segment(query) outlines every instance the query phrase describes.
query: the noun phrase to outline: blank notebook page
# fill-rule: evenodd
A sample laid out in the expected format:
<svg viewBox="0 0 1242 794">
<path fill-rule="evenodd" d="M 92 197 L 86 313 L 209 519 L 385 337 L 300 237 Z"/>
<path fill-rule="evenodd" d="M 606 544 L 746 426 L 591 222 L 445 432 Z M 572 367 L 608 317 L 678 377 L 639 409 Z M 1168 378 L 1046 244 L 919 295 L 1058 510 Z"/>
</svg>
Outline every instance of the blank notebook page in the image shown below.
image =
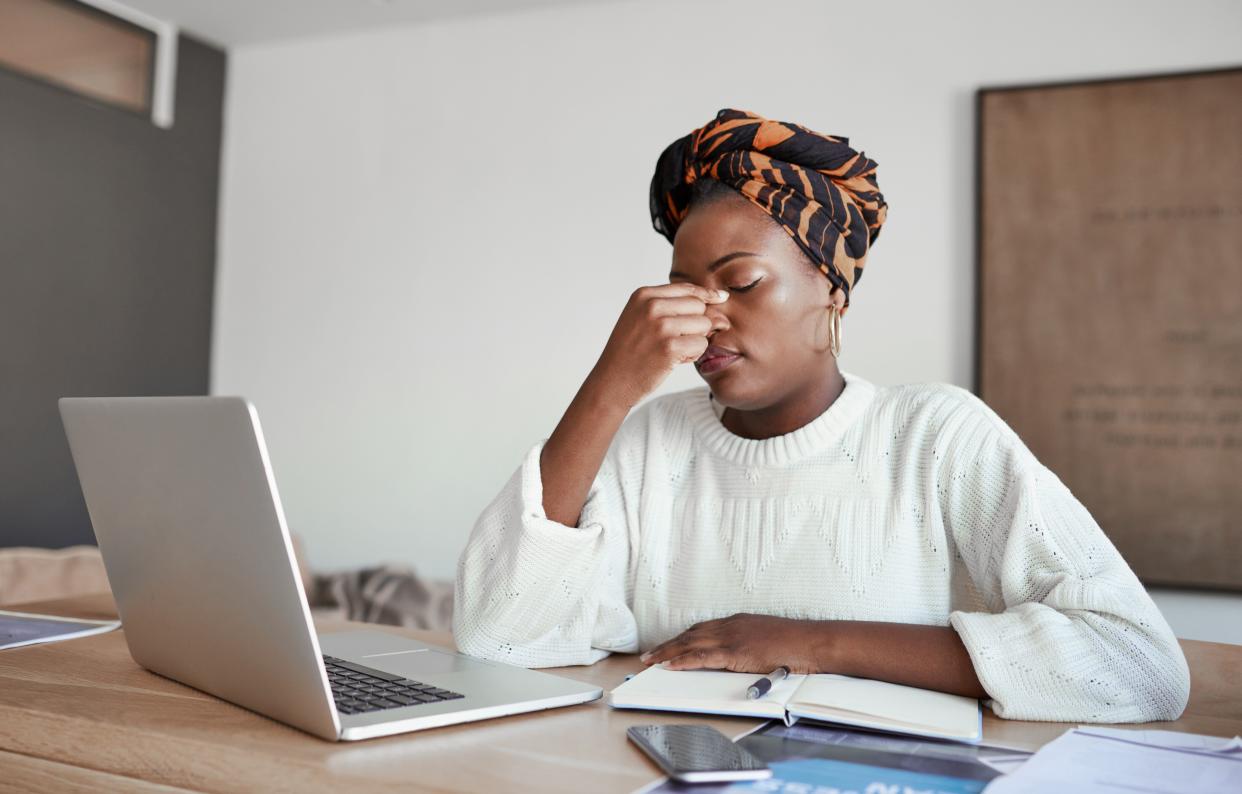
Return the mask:
<svg viewBox="0 0 1242 794">
<path fill-rule="evenodd" d="M 752 673 L 737 673 L 721 671 L 671 671 L 657 665 L 649 668 L 613 690 L 609 701 L 615 706 L 693 711 L 751 715 L 779 719 L 785 716 L 785 701 L 795 692 L 805 676 L 794 675 L 776 684 L 766 696 L 757 700 L 747 700 L 746 690 L 762 676 Z"/>
<path fill-rule="evenodd" d="M 808 716 L 902 726 L 943 735 L 970 738 L 979 735 L 979 703 L 975 699 L 884 682 L 826 674 L 807 677 L 787 705 L 791 713 Z"/>
</svg>

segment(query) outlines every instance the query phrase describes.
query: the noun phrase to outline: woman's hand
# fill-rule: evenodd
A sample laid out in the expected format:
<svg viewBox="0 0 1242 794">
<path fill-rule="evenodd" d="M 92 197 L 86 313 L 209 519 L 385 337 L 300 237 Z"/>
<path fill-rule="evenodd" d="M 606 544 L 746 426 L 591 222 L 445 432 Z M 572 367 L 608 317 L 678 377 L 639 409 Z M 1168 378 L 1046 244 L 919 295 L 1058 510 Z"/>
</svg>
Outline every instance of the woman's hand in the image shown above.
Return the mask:
<svg viewBox="0 0 1242 794">
<path fill-rule="evenodd" d="M 708 305 L 722 303 L 730 297 L 727 291 L 710 289 L 684 282 L 639 288 L 633 293 L 621 314 L 591 375 L 608 393 L 621 400 L 627 410 L 656 389 L 678 364 L 695 361 L 708 347 L 707 337 L 714 330 L 728 329 L 728 321 L 718 312 L 709 317 L 706 312 Z"/>
<path fill-rule="evenodd" d="M 664 662 L 667 669 L 682 670 L 705 668 L 764 674 L 784 665 L 794 674 L 828 672 L 828 652 L 830 648 L 828 622 L 790 619 L 756 614 L 736 614 L 730 617 L 696 624 L 678 636 L 644 653 L 640 658 L 647 666 Z"/>
<path fill-rule="evenodd" d="M 706 668 L 766 674 L 783 665 L 793 673 L 832 673 L 873 679 L 978 698 L 990 697 L 979 680 L 965 645 L 952 627 L 879 622 L 799 620 L 751 614 L 737 614 L 727 618 L 700 623 L 639 657 L 647 666 L 663 662 L 667 668 L 677 670 Z"/>
<path fill-rule="evenodd" d="M 707 337 L 714 329 L 728 329 L 728 321 L 720 311 L 707 315 L 707 305 L 725 302 L 730 293 L 681 282 L 638 289 L 633 293 L 616 324 L 602 354 L 544 446 L 540 458 L 544 511 L 550 520 L 569 526 L 577 526 L 591 486 L 614 436 L 630 410 L 661 383 L 677 364 L 697 359 L 708 346 Z"/>
</svg>

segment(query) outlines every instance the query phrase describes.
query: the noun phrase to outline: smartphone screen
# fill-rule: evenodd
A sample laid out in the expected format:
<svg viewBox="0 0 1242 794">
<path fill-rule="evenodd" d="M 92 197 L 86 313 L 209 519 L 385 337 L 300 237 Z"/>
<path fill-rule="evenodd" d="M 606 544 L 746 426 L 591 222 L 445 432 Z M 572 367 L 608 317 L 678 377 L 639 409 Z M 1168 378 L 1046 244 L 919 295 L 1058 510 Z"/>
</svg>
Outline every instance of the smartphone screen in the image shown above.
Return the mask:
<svg viewBox="0 0 1242 794">
<path fill-rule="evenodd" d="M 652 725 L 630 727 L 626 734 L 673 779 L 686 783 L 761 779 L 771 776 L 771 771 L 765 763 L 735 744 L 717 730 L 704 725 Z"/>
</svg>

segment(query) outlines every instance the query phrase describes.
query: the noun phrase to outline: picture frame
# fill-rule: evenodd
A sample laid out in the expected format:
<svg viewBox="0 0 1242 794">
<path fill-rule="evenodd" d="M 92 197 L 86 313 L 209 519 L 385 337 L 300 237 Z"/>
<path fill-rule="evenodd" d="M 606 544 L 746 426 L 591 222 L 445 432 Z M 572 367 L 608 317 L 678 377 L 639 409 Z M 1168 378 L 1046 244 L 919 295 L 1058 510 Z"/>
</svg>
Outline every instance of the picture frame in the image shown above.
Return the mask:
<svg viewBox="0 0 1242 794">
<path fill-rule="evenodd" d="M 979 89 L 976 94 L 976 392 L 1082 503 L 1145 584 L 1242 591 L 1242 67 L 1212 70 Z M 1079 564 L 1090 567 L 1090 549 L 1073 549 Z"/>
</svg>

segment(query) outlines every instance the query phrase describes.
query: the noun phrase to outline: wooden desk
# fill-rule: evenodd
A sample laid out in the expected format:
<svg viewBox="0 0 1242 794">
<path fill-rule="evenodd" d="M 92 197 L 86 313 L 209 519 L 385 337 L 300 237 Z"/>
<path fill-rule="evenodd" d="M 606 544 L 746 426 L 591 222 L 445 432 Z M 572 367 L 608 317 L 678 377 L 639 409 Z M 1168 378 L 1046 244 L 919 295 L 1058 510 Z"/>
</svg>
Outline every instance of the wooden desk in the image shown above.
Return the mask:
<svg viewBox="0 0 1242 794">
<path fill-rule="evenodd" d="M 635 724 L 697 721 L 735 735 L 756 724 L 753 720 L 611 710 L 602 702 L 354 743 L 325 742 L 141 669 L 131 660 L 121 631 L 109 634 L 0 653 L 0 790 L 46 790 L 50 787 L 144 791 L 219 790 L 307 791 L 422 790 L 495 792 L 537 789 L 560 791 L 630 791 L 659 776 L 657 771 L 625 738 L 624 729 Z M 1242 646 L 1183 641 L 1192 673 L 1192 696 L 1185 714 L 1176 722 L 1148 726 L 1224 736 L 1242 733 Z M 1063 732 L 1069 724 L 1004 721 L 985 711 L 985 741 L 1035 749 Z M 609 689 L 642 666 L 634 656 L 613 656 L 593 666 L 564 668 L 554 672 Z M 92 619 L 116 617 L 110 595 L 24 605 L 17 608 Z M 443 645 L 452 644 L 447 633 L 381 628 Z M 325 632 L 359 625 L 337 621 L 320 626 Z"/>
</svg>

